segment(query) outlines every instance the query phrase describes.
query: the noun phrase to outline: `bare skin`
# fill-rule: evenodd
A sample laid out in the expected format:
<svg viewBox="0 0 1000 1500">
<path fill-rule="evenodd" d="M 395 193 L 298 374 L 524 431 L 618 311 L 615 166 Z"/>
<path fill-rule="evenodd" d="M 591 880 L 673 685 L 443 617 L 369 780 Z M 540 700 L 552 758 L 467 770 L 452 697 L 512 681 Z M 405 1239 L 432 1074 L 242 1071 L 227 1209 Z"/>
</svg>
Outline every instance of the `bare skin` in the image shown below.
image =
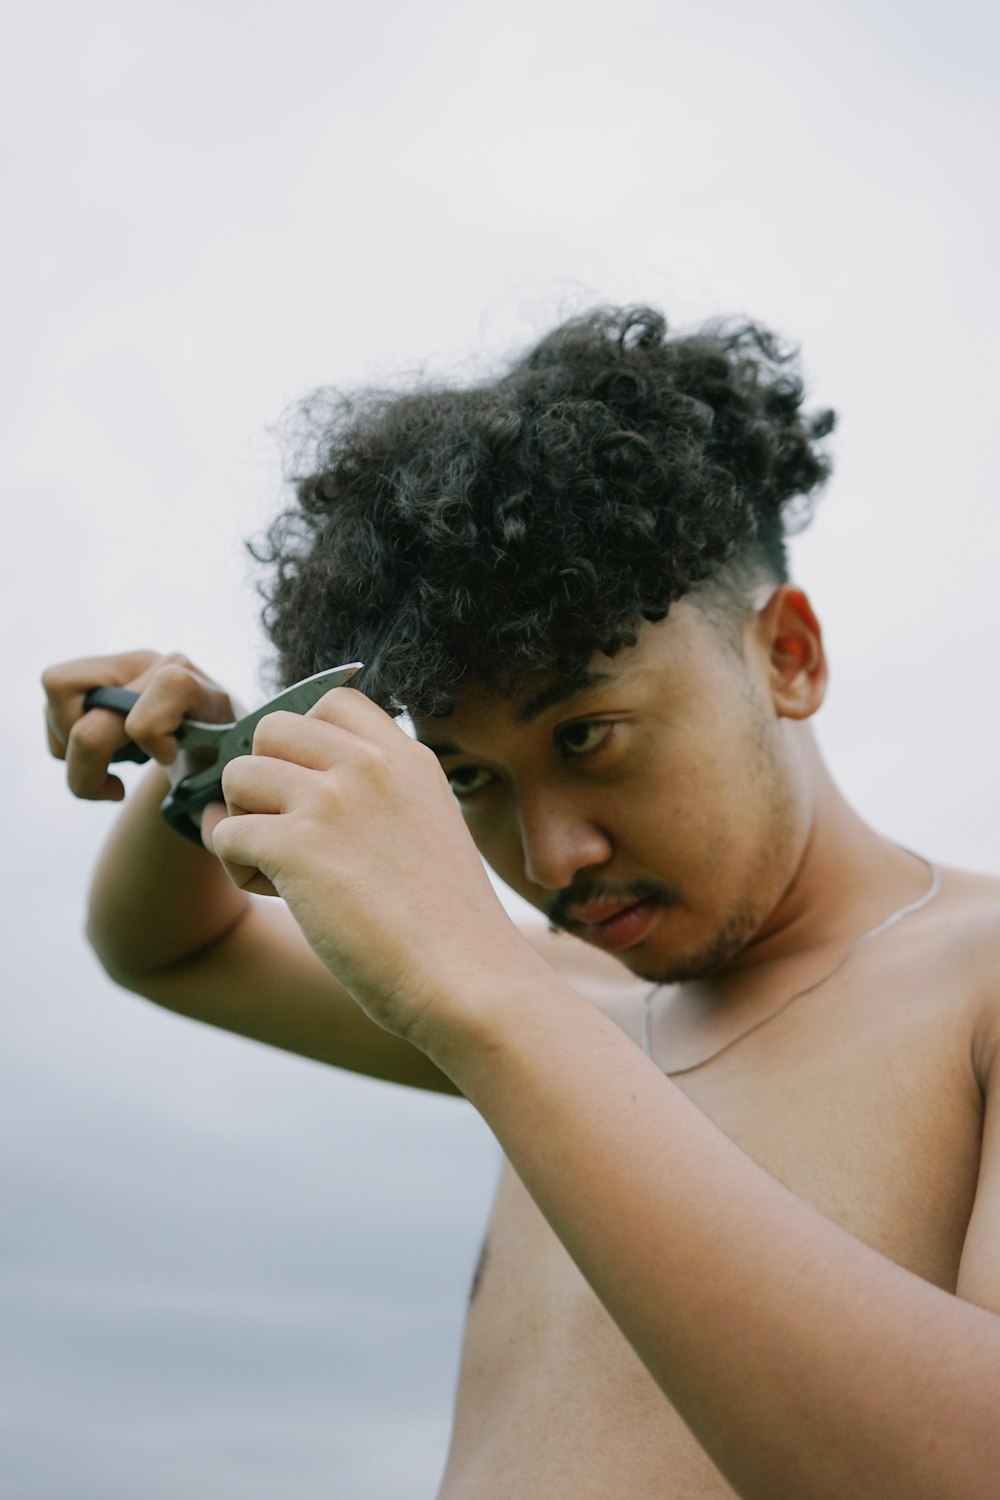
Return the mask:
<svg viewBox="0 0 1000 1500">
<path fill-rule="evenodd" d="M 803 596 L 786 589 L 751 616 L 743 659 L 712 642 L 693 607 L 646 631 L 600 684 L 521 723 L 514 705 L 468 696 L 449 720 L 418 725 L 462 799 L 470 841 L 433 759 L 348 689 L 330 696 L 303 722 L 265 721 L 254 754 L 226 776 L 229 816 L 209 834 L 233 884 L 207 854 L 178 850 L 190 903 L 143 937 L 135 922 L 149 902 L 135 871 L 165 847 L 151 811 L 156 787 L 130 811 L 98 874 L 92 906 L 93 939 L 115 977 L 166 1005 L 339 1065 L 467 1095 L 492 1126 L 512 1163 L 501 1182 L 464 1350 L 453 1447 L 440 1499 L 681 1497 L 991 1496 L 1000 1459 L 995 1411 L 1000 1387 L 1000 1111 L 990 1105 L 1000 951 L 997 882 L 947 871 L 938 900 L 855 953 L 834 977 L 719 1056 L 672 1082 L 663 1070 L 698 1062 L 834 967 L 857 936 L 926 890 L 927 867 L 870 831 L 842 800 L 826 772 L 806 722 L 822 700 L 826 666 L 819 631 Z M 73 743 L 86 667 L 73 663 L 49 675 L 50 735 L 82 794 L 109 795 L 98 747 Z M 531 947 L 503 915 L 470 852 L 476 846 L 517 890 L 617 957 L 542 933 Z M 644 981 L 682 975 L 654 1004 L 653 1062 L 636 1045 Z M 239 888 L 278 891 L 289 905 L 249 904 Z"/>
<path fill-rule="evenodd" d="M 985 1247 L 962 1260 L 979 1171 L 985 1058 L 977 1044 L 992 1018 L 984 1001 L 993 984 L 998 883 L 948 872 L 936 906 L 875 944 L 835 980 L 718 1060 L 676 1082 L 686 1095 L 755 1162 L 848 1233 L 934 1285 L 999 1308 L 994 1259 Z M 452 1452 L 441 1500 L 528 1495 L 677 1497 L 730 1496 L 734 1493 L 628 1345 L 510 1167 L 505 1168 L 487 1237 L 479 1287 L 470 1306 Z M 658 1010 L 654 1055 L 662 1067 L 693 1040 L 686 1024 L 682 1037 L 667 995 Z M 638 1042 L 641 1036 L 639 994 L 621 995 L 613 1013 Z"/>
</svg>

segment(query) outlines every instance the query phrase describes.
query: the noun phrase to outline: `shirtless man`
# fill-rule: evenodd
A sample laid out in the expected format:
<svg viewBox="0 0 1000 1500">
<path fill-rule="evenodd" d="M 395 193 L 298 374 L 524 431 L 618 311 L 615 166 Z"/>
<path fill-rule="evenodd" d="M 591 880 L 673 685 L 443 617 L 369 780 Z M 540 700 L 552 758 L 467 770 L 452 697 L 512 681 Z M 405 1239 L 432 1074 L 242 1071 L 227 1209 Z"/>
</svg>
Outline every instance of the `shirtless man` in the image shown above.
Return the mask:
<svg viewBox="0 0 1000 1500">
<path fill-rule="evenodd" d="M 829 414 L 807 417 L 793 367 L 765 334 L 745 326 L 670 338 L 656 313 L 610 310 L 563 327 L 492 385 L 343 404 L 293 512 L 272 529 L 270 626 L 288 682 L 341 660 L 364 660 L 363 691 L 335 689 L 306 716 L 270 715 L 224 780 L 227 805 L 205 813 L 205 851 L 175 836 L 156 815 L 166 778 L 157 769 L 121 816 L 94 879 L 89 932 L 111 976 L 160 1004 L 340 1067 L 467 1097 L 495 1131 L 507 1157 L 469 1316 L 453 1442 L 439 1500 L 888 1500 L 995 1500 L 1000 1484 L 1000 1114 L 993 1062 L 1000 1034 L 998 882 L 931 866 L 867 828 L 834 787 L 810 731 L 827 676 L 821 631 L 805 594 L 788 580 L 783 533 L 789 510 L 825 478 Z M 180 717 L 229 718 L 227 696 L 184 659 L 141 652 L 65 664 L 46 673 L 51 743 L 77 796 L 120 798 L 107 762 L 126 732 L 166 764 Z M 496 898 L 478 855 L 561 930 L 526 941 Z M 142 690 L 129 719 L 81 707 L 84 689 L 112 682 Z M 385 710 L 408 706 L 418 742 Z"/>
</svg>

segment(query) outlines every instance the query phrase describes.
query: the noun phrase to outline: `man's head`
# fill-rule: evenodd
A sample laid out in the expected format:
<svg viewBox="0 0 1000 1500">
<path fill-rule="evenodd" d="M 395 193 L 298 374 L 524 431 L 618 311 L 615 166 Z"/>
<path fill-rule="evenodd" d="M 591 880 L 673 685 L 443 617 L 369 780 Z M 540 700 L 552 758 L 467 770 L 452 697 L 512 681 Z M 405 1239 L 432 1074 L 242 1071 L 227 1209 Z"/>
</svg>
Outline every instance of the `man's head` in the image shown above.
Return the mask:
<svg viewBox="0 0 1000 1500">
<path fill-rule="evenodd" d="M 749 323 L 710 325 L 690 335 L 668 336 L 663 316 L 646 308 L 601 309 L 562 325 L 498 377 L 473 387 L 320 396 L 306 411 L 312 425 L 308 473 L 297 480 L 297 504 L 276 520 L 259 555 L 274 569 L 265 617 L 287 683 L 340 660 L 361 659 L 367 666 L 357 684 L 381 703 L 423 712 L 446 710 L 453 691 L 470 682 L 505 694 L 530 678 L 578 679 L 596 653 L 612 656 L 633 641 L 641 622 L 664 620 L 673 602 L 694 592 L 722 626 L 742 618 L 753 585 L 786 580 L 785 533 L 807 517 L 808 496 L 830 472 L 819 442 L 833 429 L 832 412 L 805 416 L 793 357 L 769 332 Z"/>
<path fill-rule="evenodd" d="M 563 325 L 497 379 L 474 387 L 330 398 L 311 473 L 297 482 L 297 505 L 273 524 L 263 556 L 275 569 L 265 615 L 287 682 L 352 657 L 367 663 L 358 684 L 384 706 L 408 708 L 422 738 L 436 747 L 483 854 L 500 875 L 560 925 L 618 953 L 636 972 L 659 978 L 722 967 L 759 930 L 787 881 L 808 822 L 807 797 L 788 726 L 812 713 L 823 693 L 823 649 L 807 601 L 787 584 L 785 532 L 808 517 L 808 498 L 830 471 L 819 443 L 834 426 L 831 412 L 806 417 L 792 357 L 765 331 L 746 322 L 668 338 L 663 318 L 648 309 L 603 310 Z"/>
<path fill-rule="evenodd" d="M 665 621 L 640 626 L 635 644 L 612 657 L 595 657 L 587 678 L 575 687 L 557 679 L 504 697 L 473 687 L 458 690 L 450 715 L 416 715 L 417 736 L 437 753 L 483 857 L 510 886 L 547 915 L 551 923 L 617 955 L 639 975 L 662 981 L 718 973 L 765 929 L 800 864 L 813 821 L 817 789 L 811 743 L 801 728 L 823 700 L 827 668 L 818 624 L 802 591 L 786 584 L 751 601 L 738 648 L 690 598 L 678 601 Z"/>
</svg>

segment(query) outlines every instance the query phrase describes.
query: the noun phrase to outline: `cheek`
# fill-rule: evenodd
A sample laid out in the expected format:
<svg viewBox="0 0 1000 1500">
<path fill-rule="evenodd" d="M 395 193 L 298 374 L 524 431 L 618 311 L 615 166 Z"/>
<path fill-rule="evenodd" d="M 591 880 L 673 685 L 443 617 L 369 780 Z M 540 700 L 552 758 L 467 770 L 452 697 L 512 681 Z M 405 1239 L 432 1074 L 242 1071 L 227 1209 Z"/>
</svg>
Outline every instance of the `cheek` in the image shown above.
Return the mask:
<svg viewBox="0 0 1000 1500">
<path fill-rule="evenodd" d="M 678 877 L 686 874 L 689 881 L 716 885 L 743 884 L 760 873 L 762 856 L 786 840 L 790 817 L 789 790 L 771 747 L 756 730 L 740 724 L 728 736 L 716 730 L 710 743 L 680 746 L 645 777 L 645 795 L 635 798 L 627 824 L 643 851 L 659 851 L 660 859 L 679 862 Z"/>
<path fill-rule="evenodd" d="M 673 736 L 643 757 L 627 787 L 616 789 L 615 803 L 619 827 L 642 840 L 654 839 L 680 844 L 695 844 L 716 836 L 720 828 L 726 828 L 744 804 L 735 786 L 734 768 L 728 758 L 693 736 Z"/>
<path fill-rule="evenodd" d="M 773 737 L 761 732 L 745 738 L 727 757 L 720 756 L 712 767 L 707 767 L 698 795 L 701 811 L 702 858 L 706 867 L 722 888 L 748 899 L 769 897 L 777 877 L 784 879 L 804 831 L 795 780 Z"/>
</svg>

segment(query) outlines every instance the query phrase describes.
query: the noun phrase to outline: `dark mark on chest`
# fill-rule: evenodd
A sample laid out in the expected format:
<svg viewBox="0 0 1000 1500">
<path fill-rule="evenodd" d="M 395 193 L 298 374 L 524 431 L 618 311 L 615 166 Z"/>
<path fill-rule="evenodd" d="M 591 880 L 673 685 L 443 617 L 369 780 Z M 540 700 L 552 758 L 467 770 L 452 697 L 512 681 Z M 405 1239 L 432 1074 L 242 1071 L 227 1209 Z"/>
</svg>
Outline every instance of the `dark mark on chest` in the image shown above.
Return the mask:
<svg viewBox="0 0 1000 1500">
<path fill-rule="evenodd" d="M 470 1306 L 474 1300 L 480 1287 L 488 1256 L 488 1240 L 484 1240 L 473 1275 L 469 1295 Z"/>
</svg>

